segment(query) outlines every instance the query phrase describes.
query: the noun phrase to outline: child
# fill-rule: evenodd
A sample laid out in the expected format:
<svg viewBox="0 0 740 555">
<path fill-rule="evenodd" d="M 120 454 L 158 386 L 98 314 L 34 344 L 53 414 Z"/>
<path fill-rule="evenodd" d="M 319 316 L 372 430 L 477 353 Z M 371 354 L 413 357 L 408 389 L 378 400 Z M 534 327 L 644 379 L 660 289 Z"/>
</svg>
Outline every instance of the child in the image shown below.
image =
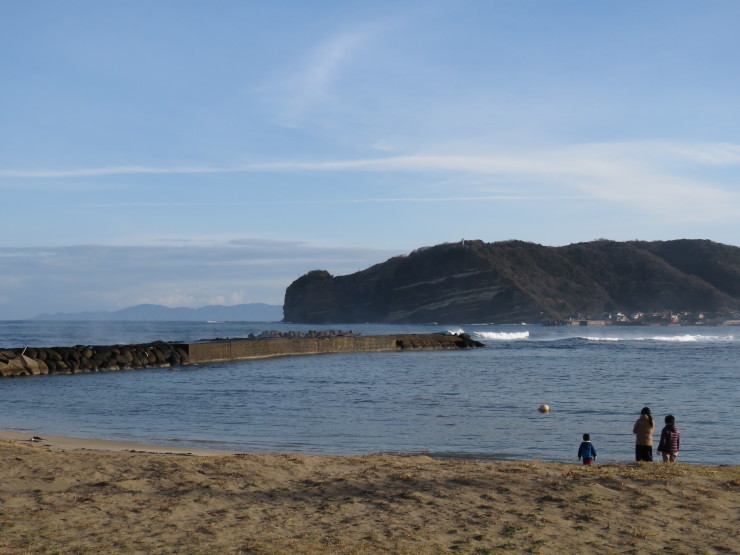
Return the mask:
<svg viewBox="0 0 740 555">
<path fill-rule="evenodd" d="M 596 459 L 597 455 L 596 450 L 590 440 L 590 434 L 583 434 L 583 442 L 580 444 L 578 452 L 578 458 L 583 460 L 583 465 L 592 465 Z"/>
<path fill-rule="evenodd" d="M 665 425 L 661 433 L 660 441 L 657 450 L 658 453 L 662 455 L 664 462 L 675 462 L 679 451 L 680 439 L 680 433 L 675 423 L 675 419 L 673 415 L 667 415 L 665 418 Z"/>
<path fill-rule="evenodd" d="M 638 462 L 642 461 L 647 462 L 653 462 L 653 456 L 652 450 L 653 440 L 652 436 L 655 426 L 649 407 L 644 407 L 641 411 L 640 416 L 633 426 L 633 432 L 636 436 L 635 460 Z"/>
</svg>

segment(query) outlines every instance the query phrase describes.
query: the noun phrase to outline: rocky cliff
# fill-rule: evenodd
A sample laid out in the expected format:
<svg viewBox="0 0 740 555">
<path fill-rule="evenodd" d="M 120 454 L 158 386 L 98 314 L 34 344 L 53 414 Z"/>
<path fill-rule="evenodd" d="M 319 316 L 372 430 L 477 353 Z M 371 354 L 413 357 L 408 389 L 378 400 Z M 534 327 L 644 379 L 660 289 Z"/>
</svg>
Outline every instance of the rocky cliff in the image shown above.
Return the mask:
<svg viewBox="0 0 740 555">
<path fill-rule="evenodd" d="M 422 248 L 350 275 L 336 277 L 323 270 L 312 271 L 293 282 L 286 290 L 283 321 L 313 323 L 346 322 L 428 323 L 529 322 L 557 319 L 575 312 L 597 314 L 606 311 L 642 311 L 654 309 L 726 311 L 740 310 L 740 248 L 702 240 L 683 240 L 659 242 L 617 242 L 601 240 L 560 247 L 550 247 L 519 241 L 496 242 L 467 241 Z"/>
</svg>

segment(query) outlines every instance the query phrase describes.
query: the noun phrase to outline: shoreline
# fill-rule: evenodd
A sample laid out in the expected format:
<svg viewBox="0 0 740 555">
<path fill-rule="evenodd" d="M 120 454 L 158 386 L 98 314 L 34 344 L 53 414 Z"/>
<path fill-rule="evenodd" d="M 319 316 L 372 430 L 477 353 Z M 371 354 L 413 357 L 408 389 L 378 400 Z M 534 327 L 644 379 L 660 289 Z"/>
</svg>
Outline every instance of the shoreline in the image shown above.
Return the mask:
<svg viewBox="0 0 740 555">
<path fill-rule="evenodd" d="M 38 430 L 0 429 L 0 441 L 8 441 L 45 448 L 55 451 L 78 453 L 89 452 L 102 453 L 136 453 L 204 457 L 215 457 L 241 455 L 289 455 L 313 457 L 326 457 L 347 458 L 380 455 L 395 457 L 423 456 L 440 461 L 452 461 L 476 463 L 512 463 L 516 462 L 529 463 L 534 462 L 561 465 L 572 465 L 577 463 L 570 459 L 566 460 L 537 458 L 530 459 L 505 456 L 494 456 L 481 453 L 472 454 L 468 453 L 416 451 L 381 451 L 340 453 L 273 449 L 228 449 L 152 443 L 134 440 L 117 440 L 94 437 L 83 437 L 66 435 L 48 434 Z M 679 458 L 678 463 L 684 466 L 711 467 L 731 467 L 740 465 L 724 462 L 687 462 Z M 631 459 L 621 460 L 608 459 L 604 462 L 597 462 L 599 466 L 610 465 L 626 465 L 634 463 Z M 654 460 L 654 464 L 663 464 L 658 455 Z"/>
<path fill-rule="evenodd" d="M 128 453 L 140 453 L 203 456 L 224 456 L 238 454 L 234 451 L 148 444 L 131 441 L 122 441 L 93 438 L 83 438 L 71 436 L 48 435 L 41 432 L 0 430 L 0 441 L 10 441 L 47 448 L 51 450 L 66 452 Z"/>
<path fill-rule="evenodd" d="M 1 431 L 0 442 L 0 549 L 1 553 L 57 552 L 138 553 L 320 553 L 438 553 L 442 552 L 487 553 L 502 550 L 537 553 L 588 552 L 740 552 L 736 531 L 740 504 L 740 466 L 710 466 L 675 463 L 608 463 L 591 467 L 570 463 L 531 461 L 483 461 L 435 459 L 425 455 L 380 454 L 348 456 L 281 454 L 226 454 L 129 443 L 41 435 L 42 440 L 31 442 L 29 433 Z"/>
</svg>

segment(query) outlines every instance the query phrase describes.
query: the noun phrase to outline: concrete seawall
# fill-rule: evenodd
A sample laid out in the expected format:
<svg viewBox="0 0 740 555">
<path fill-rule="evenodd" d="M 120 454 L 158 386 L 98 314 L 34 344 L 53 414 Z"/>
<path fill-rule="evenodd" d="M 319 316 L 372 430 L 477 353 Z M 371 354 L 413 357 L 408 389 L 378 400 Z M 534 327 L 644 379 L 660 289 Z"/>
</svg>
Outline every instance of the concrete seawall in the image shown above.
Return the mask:
<svg viewBox="0 0 740 555">
<path fill-rule="evenodd" d="M 42 348 L 0 349 L 0 377 L 11 377 L 54 374 L 64 374 L 167 367 L 180 365 L 260 359 L 281 356 L 339 353 L 386 352 L 409 350 L 449 350 L 473 348 L 485 346 L 466 335 L 428 334 L 402 334 L 382 336 L 340 336 L 258 339 L 223 339 L 190 343 L 173 343 L 157 342 L 135 345 L 85 346 Z"/>
</svg>

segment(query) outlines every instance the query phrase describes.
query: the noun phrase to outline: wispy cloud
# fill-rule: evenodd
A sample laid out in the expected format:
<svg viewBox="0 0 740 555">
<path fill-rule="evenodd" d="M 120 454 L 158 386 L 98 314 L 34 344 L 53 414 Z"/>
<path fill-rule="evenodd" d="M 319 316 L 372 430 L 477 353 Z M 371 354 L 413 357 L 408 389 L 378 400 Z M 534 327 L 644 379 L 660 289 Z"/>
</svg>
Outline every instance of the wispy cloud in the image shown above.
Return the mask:
<svg viewBox="0 0 740 555">
<path fill-rule="evenodd" d="M 342 71 L 350 61 L 352 55 L 369 37 L 369 29 L 356 29 L 343 31 L 326 39 L 300 58 L 294 66 L 285 70 L 273 83 L 264 87 L 269 92 L 271 102 L 279 102 L 279 117 L 282 124 L 291 127 L 295 126 L 304 114 L 313 107 L 334 99 L 333 85 Z"/>
<path fill-rule="evenodd" d="M 0 177 L 29 178 L 86 177 L 138 174 L 190 174 L 315 171 L 400 171 L 423 172 L 447 171 L 488 174 L 519 174 L 526 175 L 549 174 L 594 174 L 631 164 L 635 166 L 657 166 L 681 162 L 702 165 L 716 165 L 727 166 L 740 165 L 740 145 L 729 143 L 711 143 L 689 144 L 662 142 L 635 142 L 631 143 L 596 143 L 537 150 L 504 152 L 492 154 L 461 155 L 440 153 L 329 161 L 298 161 L 290 160 L 267 163 L 257 163 L 228 166 L 201 165 L 197 166 L 117 166 L 93 168 L 34 170 L 0 169 Z"/>
<path fill-rule="evenodd" d="M 212 304 L 236 304 L 244 302 L 265 302 L 282 305 L 285 289 L 294 279 L 312 269 L 323 268 L 335 274 L 349 273 L 399 254 L 398 250 L 384 249 L 330 247 L 297 241 L 285 241 L 248 238 L 226 240 L 198 237 L 190 239 L 173 239 L 161 238 L 156 241 L 132 241 L 127 245 L 112 246 L 82 245 L 38 248 L 8 247 L 0 248 L 1 285 L 0 310 L 4 318 L 25 318 L 44 312 L 59 312 L 93 310 L 113 310 L 145 302 L 175 306 L 197 307 Z"/>
<path fill-rule="evenodd" d="M 740 164 L 740 145 L 729 143 L 716 143 L 693 145 L 680 145 L 668 143 L 662 143 L 668 155 L 674 155 L 684 159 L 705 165 L 722 166 L 730 166 Z"/>
<path fill-rule="evenodd" d="M 167 166 L 162 167 L 140 166 L 112 166 L 110 167 L 66 169 L 54 170 L 22 170 L 0 169 L 0 177 L 11 178 L 67 178 L 96 177 L 139 174 L 205 174 L 253 171 L 246 167 L 238 167 L 234 168 L 205 166 L 201 167 L 189 167 Z"/>
<path fill-rule="evenodd" d="M 483 195 L 468 196 L 464 195 L 435 197 L 383 197 L 337 198 L 316 200 L 304 199 L 280 200 L 266 200 L 258 199 L 247 201 L 232 201 L 228 200 L 209 202 L 190 202 L 186 201 L 172 202 L 154 202 L 144 201 L 97 203 L 74 202 L 75 206 L 83 206 L 87 208 L 120 208 L 124 207 L 137 208 L 178 207 L 191 207 L 212 208 L 241 206 L 248 207 L 287 206 L 311 206 L 401 203 L 439 203 L 485 201 L 519 201 L 585 199 L 590 197 L 584 194 L 569 195 L 565 194 L 518 194 L 501 192 Z M 54 204 L 59 207 L 59 202 Z"/>
<path fill-rule="evenodd" d="M 731 168 L 740 164 L 740 145 L 729 143 L 711 143 L 689 144 L 664 142 L 586 144 L 539 150 L 467 155 L 440 153 L 333 161 L 286 161 L 271 163 L 258 163 L 229 167 L 208 166 L 166 167 L 126 166 L 121 167 L 34 171 L 0 170 L 0 177 L 11 177 L 16 179 L 102 176 L 133 174 L 169 174 L 335 172 L 398 172 L 423 174 L 482 175 L 511 184 L 512 191 L 493 191 L 483 185 L 459 187 L 460 195 L 439 197 L 372 197 L 341 200 L 336 202 L 404 202 L 500 199 L 522 200 L 555 197 L 562 198 L 585 197 L 600 201 L 625 204 L 662 217 L 690 220 L 736 218 L 740 210 L 740 196 L 736 180 L 729 185 L 718 180 L 693 177 L 706 168 Z M 546 195 L 527 192 L 527 188 L 536 186 L 548 190 Z M 299 199 L 296 203 L 310 203 L 312 200 Z"/>
</svg>

